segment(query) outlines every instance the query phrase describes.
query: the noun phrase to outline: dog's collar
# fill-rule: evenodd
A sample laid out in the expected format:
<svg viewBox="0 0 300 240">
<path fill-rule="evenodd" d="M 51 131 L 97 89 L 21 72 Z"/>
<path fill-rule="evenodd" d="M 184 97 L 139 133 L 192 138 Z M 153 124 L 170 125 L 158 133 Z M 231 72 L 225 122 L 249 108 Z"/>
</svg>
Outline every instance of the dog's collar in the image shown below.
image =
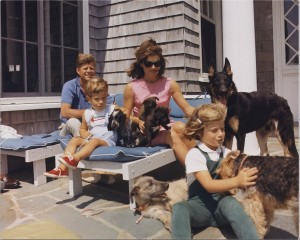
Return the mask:
<svg viewBox="0 0 300 240">
<path fill-rule="evenodd" d="M 249 155 L 245 155 L 241 162 L 239 167 L 238 170 L 239 171 L 240 171 L 244 163 L 248 156 Z"/>
</svg>

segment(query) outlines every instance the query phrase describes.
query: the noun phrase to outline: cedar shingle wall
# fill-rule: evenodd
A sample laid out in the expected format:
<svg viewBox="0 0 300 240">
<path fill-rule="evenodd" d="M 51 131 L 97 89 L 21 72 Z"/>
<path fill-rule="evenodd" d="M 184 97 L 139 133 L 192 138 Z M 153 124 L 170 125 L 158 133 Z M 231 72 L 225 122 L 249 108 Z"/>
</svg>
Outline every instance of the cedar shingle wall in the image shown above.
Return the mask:
<svg viewBox="0 0 300 240">
<path fill-rule="evenodd" d="M 60 124 L 59 115 L 60 109 L 44 109 L 40 110 L 31 110 L 23 111 L 1 112 L 1 120 L 2 118 L 1 124 L 10 126 L 16 129 L 19 134 L 24 135 L 28 135 L 44 133 L 49 133 L 57 130 Z"/>
<path fill-rule="evenodd" d="M 199 33 L 200 29 L 199 22 L 200 17 L 199 12 L 200 3 L 196 0 L 178 1 L 146 1 L 142 0 L 128 1 L 111 1 L 90 1 L 89 5 L 90 17 L 89 15 L 90 27 L 90 52 L 96 57 L 98 74 L 104 77 L 110 83 L 110 93 L 123 92 L 126 83 L 130 80 L 126 75 L 125 71 L 130 65 L 134 59 L 134 52 L 141 42 L 151 37 L 157 41 L 163 49 L 163 53 L 168 62 L 165 75 L 178 81 L 184 91 L 187 90 L 186 80 L 191 80 L 198 81 L 200 72 L 200 42 Z M 196 92 L 200 90 L 198 84 L 192 87 L 188 87 L 192 92 Z"/>
<path fill-rule="evenodd" d="M 273 29 L 272 6 L 272 0 L 259 1 L 261 0 L 255 0 L 254 3 L 255 27 L 256 43 L 256 53 L 257 75 L 257 90 L 265 92 L 275 92 L 274 73 L 274 65 L 273 34 Z"/>
</svg>

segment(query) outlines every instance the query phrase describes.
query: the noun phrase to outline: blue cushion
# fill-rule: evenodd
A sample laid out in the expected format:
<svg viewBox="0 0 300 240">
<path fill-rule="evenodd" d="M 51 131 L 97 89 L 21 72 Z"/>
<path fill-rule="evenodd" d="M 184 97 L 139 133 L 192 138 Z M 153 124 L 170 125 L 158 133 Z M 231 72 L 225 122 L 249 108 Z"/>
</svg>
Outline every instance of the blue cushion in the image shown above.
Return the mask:
<svg viewBox="0 0 300 240">
<path fill-rule="evenodd" d="M 128 162 L 144 158 L 145 157 L 161 151 L 167 148 L 165 147 L 167 146 L 144 147 L 129 148 L 116 146 L 102 146 L 104 147 L 99 147 L 95 149 L 87 160 L 96 161 L 105 161 L 124 162 Z M 64 150 L 66 146 L 70 140 L 70 137 L 66 137 L 62 139 L 61 140 L 61 145 Z"/>
<path fill-rule="evenodd" d="M 171 110 L 170 115 L 176 122 L 177 120 L 175 119 L 182 118 L 186 115 L 184 113 L 178 106 L 175 102 L 173 98 L 171 98 L 170 102 L 170 106 Z M 187 101 L 191 106 L 196 107 L 197 107 L 203 104 L 211 103 L 211 99 L 207 97 L 202 98 L 198 97 L 200 98 L 188 99 L 187 100 Z M 185 119 L 181 119 L 179 120 L 184 122 L 187 120 Z"/>
<path fill-rule="evenodd" d="M 110 94 L 107 99 L 107 104 L 113 104 L 114 102 L 114 98 L 115 100 L 114 94 Z"/>
<path fill-rule="evenodd" d="M 121 107 L 125 106 L 124 105 L 123 100 L 124 102 L 124 95 L 122 94 L 117 94 L 114 96 L 116 105 L 117 105 Z"/>
<path fill-rule="evenodd" d="M 159 152 L 167 148 L 166 146 L 144 147 L 128 148 L 116 146 L 112 147 L 105 146 L 96 148 L 87 160 L 96 161 L 107 161 L 124 162 L 128 162 L 136 160 L 141 159 L 154 153 Z M 172 97 L 170 103 L 171 111 L 170 115 L 174 121 L 180 121 L 185 123 L 188 119 L 183 117 L 185 115 L 182 110 L 178 107 Z M 211 102 L 209 98 L 204 98 L 186 99 L 192 106 L 196 107 L 202 104 Z M 113 101 L 119 106 L 123 107 L 124 106 L 123 102 L 124 94 L 116 94 L 114 95 L 110 95 L 110 102 L 113 97 Z M 70 135 L 60 140 L 62 148 L 64 149 L 70 140 Z"/>
<path fill-rule="evenodd" d="M 18 139 L 8 139 L 0 138 L 0 149 L 11 150 L 19 150 L 19 151 L 37 148 L 56 144 L 60 142 L 59 139 L 61 138 L 59 135 L 60 130 L 58 130 L 48 134 L 39 134 L 27 136 L 23 136 L 22 138 Z"/>
</svg>

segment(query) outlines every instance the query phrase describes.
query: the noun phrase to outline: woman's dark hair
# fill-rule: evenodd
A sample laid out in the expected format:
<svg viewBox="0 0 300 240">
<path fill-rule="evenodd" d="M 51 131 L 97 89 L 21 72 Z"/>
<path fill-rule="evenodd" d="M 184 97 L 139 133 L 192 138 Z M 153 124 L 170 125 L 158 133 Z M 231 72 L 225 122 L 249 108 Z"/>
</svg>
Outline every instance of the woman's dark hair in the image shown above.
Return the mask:
<svg viewBox="0 0 300 240">
<path fill-rule="evenodd" d="M 160 61 L 162 62 L 158 75 L 160 77 L 162 77 L 164 73 L 166 65 L 166 60 L 163 56 L 161 47 L 157 45 L 156 41 L 151 38 L 142 43 L 136 51 L 135 53 L 136 59 L 130 66 L 130 67 L 126 72 L 129 77 L 136 78 L 141 78 L 144 76 L 144 72 L 142 67 L 139 65 L 141 64 L 146 60 L 148 56 L 154 56 L 152 55 L 158 56 L 160 57 Z"/>
</svg>

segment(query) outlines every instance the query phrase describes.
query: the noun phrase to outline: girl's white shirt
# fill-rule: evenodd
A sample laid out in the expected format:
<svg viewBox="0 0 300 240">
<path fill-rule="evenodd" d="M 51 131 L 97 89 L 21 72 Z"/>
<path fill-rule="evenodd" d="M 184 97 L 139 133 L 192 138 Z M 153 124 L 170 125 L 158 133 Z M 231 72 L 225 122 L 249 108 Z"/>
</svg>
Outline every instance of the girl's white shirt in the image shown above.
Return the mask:
<svg viewBox="0 0 300 240">
<path fill-rule="evenodd" d="M 196 180 L 194 172 L 204 171 L 208 171 L 207 165 L 206 162 L 207 162 L 205 157 L 198 149 L 194 147 L 188 152 L 185 160 L 187 184 L 189 185 L 195 181 Z M 221 152 L 223 152 L 223 156 L 225 157 L 231 150 L 228 149 L 223 146 L 218 147 L 216 150 L 213 150 L 208 147 L 203 143 L 199 141 L 197 145 L 203 151 L 207 153 L 212 161 L 218 161 L 220 157 Z"/>
</svg>

